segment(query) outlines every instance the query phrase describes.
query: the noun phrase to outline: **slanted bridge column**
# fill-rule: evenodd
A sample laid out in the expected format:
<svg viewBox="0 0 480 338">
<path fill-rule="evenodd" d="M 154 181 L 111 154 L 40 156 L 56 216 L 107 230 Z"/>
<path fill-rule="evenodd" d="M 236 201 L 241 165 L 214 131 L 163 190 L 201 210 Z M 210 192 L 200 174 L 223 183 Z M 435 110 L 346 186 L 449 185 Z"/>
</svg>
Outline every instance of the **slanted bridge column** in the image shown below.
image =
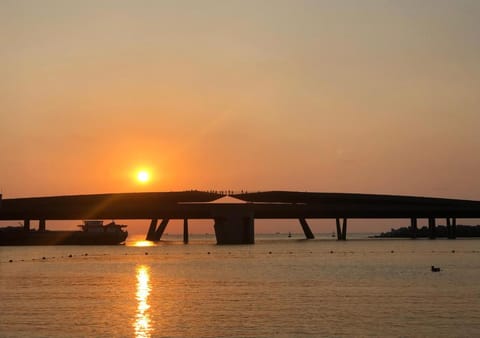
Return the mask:
<svg viewBox="0 0 480 338">
<path fill-rule="evenodd" d="M 158 227 L 155 233 L 154 240 L 159 242 L 168 224 L 169 220 L 168 218 L 164 218 Z"/>
<path fill-rule="evenodd" d="M 307 239 L 313 239 L 315 238 L 313 233 L 310 228 L 305 218 L 300 218 L 299 220 L 305 235 Z"/>
<path fill-rule="evenodd" d="M 152 219 L 150 225 L 146 238 L 146 240 L 150 241 L 154 241 L 155 239 L 155 234 L 156 228 L 158 221 L 158 219 Z"/>
<path fill-rule="evenodd" d="M 166 218 L 162 220 L 162 221 L 158 227 L 157 229 L 157 227 L 158 219 L 152 219 L 151 222 L 146 238 L 146 240 L 153 241 L 160 241 L 161 238 L 164 232 L 169 221 L 169 220 L 170 219 Z"/>
<path fill-rule="evenodd" d="M 337 240 L 341 240 L 342 238 L 342 232 L 340 224 L 340 219 L 338 218 L 336 218 L 336 228 L 337 236 Z"/>
</svg>

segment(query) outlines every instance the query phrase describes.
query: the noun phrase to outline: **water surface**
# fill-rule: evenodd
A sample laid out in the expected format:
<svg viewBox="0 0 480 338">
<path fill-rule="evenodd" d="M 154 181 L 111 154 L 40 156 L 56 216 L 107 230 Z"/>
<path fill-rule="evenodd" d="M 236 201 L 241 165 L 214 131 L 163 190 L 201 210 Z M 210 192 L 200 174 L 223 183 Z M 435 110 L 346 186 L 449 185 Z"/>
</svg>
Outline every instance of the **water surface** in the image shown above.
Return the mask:
<svg viewBox="0 0 480 338">
<path fill-rule="evenodd" d="M 366 336 L 389 336 L 472 337 L 480 334 L 480 240 L 351 240 L 344 242 L 329 240 L 305 240 L 272 236 L 258 236 L 256 245 L 218 246 L 207 236 L 200 236 L 188 245 L 177 242 L 165 242 L 153 247 L 117 246 L 0 247 L 0 337 L 70 337 L 99 336 L 146 337 L 200 337 L 235 336 L 239 337 Z M 441 266 L 442 272 L 431 273 L 430 265 Z"/>
</svg>

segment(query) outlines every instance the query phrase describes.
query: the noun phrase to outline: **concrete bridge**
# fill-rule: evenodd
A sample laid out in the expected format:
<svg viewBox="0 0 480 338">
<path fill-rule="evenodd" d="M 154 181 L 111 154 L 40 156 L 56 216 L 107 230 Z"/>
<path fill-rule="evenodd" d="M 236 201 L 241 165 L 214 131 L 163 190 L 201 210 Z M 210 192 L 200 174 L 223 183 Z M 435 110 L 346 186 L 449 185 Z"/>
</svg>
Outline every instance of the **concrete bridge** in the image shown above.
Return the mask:
<svg viewBox="0 0 480 338">
<path fill-rule="evenodd" d="M 456 238 L 456 221 L 460 218 L 480 218 L 480 201 L 406 196 L 341 193 L 316 193 L 277 191 L 251 193 L 229 194 L 245 203 L 211 203 L 226 195 L 218 193 L 197 191 L 178 192 L 126 193 L 4 199 L 0 201 L 0 220 L 11 220 L 22 221 L 26 230 L 30 230 L 30 221 L 39 220 L 39 231 L 45 231 L 47 220 L 118 219 L 145 219 L 151 221 L 146 238 L 153 241 L 160 241 L 170 219 L 184 219 L 184 242 L 188 243 L 188 219 L 213 219 L 217 244 L 254 244 L 254 219 L 297 219 L 307 239 L 315 238 L 306 219 L 335 219 L 338 240 L 347 240 L 347 219 L 409 219 L 411 223 L 411 236 L 416 237 L 417 219 L 428 219 L 430 238 L 435 238 L 436 220 L 445 218 L 449 238 Z"/>
</svg>

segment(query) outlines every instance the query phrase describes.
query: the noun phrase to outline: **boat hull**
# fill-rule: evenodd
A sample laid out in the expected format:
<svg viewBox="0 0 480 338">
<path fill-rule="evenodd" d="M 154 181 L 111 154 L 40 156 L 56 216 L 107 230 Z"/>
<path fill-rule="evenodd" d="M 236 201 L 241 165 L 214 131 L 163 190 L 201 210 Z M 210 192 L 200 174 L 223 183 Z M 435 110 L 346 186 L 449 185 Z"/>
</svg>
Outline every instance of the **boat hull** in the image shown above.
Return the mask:
<svg viewBox="0 0 480 338">
<path fill-rule="evenodd" d="M 33 245 L 115 245 L 120 244 L 125 241 L 128 235 L 127 231 L 117 232 L 95 232 L 73 231 L 0 231 L 0 245 L 4 246 Z"/>
</svg>

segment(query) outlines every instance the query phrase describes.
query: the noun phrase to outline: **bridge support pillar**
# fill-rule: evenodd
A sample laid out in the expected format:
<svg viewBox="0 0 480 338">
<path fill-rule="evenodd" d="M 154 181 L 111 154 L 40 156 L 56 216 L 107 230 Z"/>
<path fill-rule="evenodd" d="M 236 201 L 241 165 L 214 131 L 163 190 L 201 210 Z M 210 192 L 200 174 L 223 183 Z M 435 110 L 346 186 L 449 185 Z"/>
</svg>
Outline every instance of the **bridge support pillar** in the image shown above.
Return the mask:
<svg viewBox="0 0 480 338">
<path fill-rule="evenodd" d="M 430 218 L 428 219 L 429 235 L 429 239 L 435 239 L 436 237 L 436 219 L 434 218 Z"/>
<path fill-rule="evenodd" d="M 347 224 L 347 218 L 343 218 L 342 225 L 342 227 L 341 227 L 339 218 L 336 218 L 337 239 L 338 240 L 346 240 Z"/>
<path fill-rule="evenodd" d="M 150 225 L 146 238 L 146 240 L 150 241 L 154 241 L 155 239 L 155 233 L 158 221 L 157 219 L 152 219 Z"/>
<path fill-rule="evenodd" d="M 26 231 L 30 231 L 30 219 L 25 219 L 24 222 L 24 230 Z"/>
<path fill-rule="evenodd" d="M 313 233 L 310 228 L 305 218 L 300 218 L 299 220 L 305 235 L 307 239 L 313 239 L 315 238 Z"/>
<path fill-rule="evenodd" d="M 226 207 L 222 209 L 215 210 L 213 217 L 215 221 L 214 226 L 217 244 L 254 244 L 254 217 L 253 212 L 242 208 L 242 209 L 237 208 L 233 207 Z"/>
<path fill-rule="evenodd" d="M 188 244 L 189 240 L 188 223 L 188 219 L 186 218 L 184 218 L 183 235 L 183 240 L 185 244 Z"/>
<path fill-rule="evenodd" d="M 410 234 L 412 239 L 415 239 L 417 236 L 417 229 L 418 231 L 417 223 L 417 219 L 415 218 L 411 218 Z"/>
<path fill-rule="evenodd" d="M 43 232 L 46 231 L 46 220 L 44 219 L 40 219 L 39 222 L 39 226 L 38 230 Z"/>
<path fill-rule="evenodd" d="M 170 219 L 166 218 L 162 220 L 162 221 L 155 232 L 154 239 L 154 241 L 160 241 L 161 238 L 168 224 L 169 220 Z"/>
<path fill-rule="evenodd" d="M 456 219 L 454 218 L 448 218 L 446 219 L 447 235 L 448 239 L 455 239 L 456 237 Z"/>
<path fill-rule="evenodd" d="M 456 218 L 452 218 L 452 239 L 456 239 Z"/>
<path fill-rule="evenodd" d="M 336 228 L 337 236 L 337 240 L 341 240 L 342 238 L 342 232 L 340 224 L 340 219 L 338 218 L 336 218 Z"/>
<path fill-rule="evenodd" d="M 161 238 L 169 221 L 169 219 L 163 219 L 157 229 L 157 227 L 158 219 L 152 219 L 150 225 L 146 238 L 146 240 L 151 241 L 160 241 Z"/>
</svg>

